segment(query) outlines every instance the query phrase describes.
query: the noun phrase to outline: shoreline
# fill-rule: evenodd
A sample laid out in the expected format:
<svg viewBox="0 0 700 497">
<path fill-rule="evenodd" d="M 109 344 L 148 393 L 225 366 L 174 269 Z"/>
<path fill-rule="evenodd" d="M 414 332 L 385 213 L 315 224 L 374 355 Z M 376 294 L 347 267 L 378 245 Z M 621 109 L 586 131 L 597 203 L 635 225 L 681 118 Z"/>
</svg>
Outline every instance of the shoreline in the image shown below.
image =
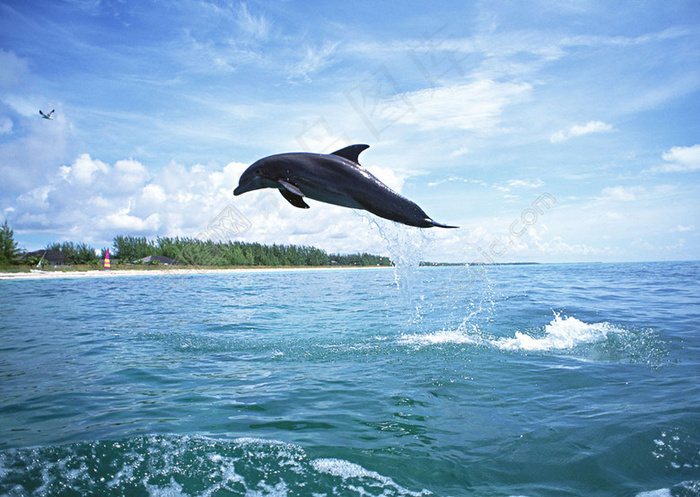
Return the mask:
<svg viewBox="0 0 700 497">
<path fill-rule="evenodd" d="M 77 278 L 105 278 L 129 276 L 164 276 L 171 275 L 175 276 L 190 275 L 215 274 L 257 273 L 270 272 L 288 272 L 321 271 L 357 270 L 378 269 L 393 269 L 393 266 L 340 266 L 336 267 L 322 266 L 311 266 L 307 267 L 250 267 L 214 269 L 210 268 L 204 269 L 197 268 L 139 269 L 116 269 L 70 270 L 52 270 L 48 271 L 38 270 L 30 270 L 30 272 L 0 272 L 0 280 L 23 280 Z"/>
</svg>

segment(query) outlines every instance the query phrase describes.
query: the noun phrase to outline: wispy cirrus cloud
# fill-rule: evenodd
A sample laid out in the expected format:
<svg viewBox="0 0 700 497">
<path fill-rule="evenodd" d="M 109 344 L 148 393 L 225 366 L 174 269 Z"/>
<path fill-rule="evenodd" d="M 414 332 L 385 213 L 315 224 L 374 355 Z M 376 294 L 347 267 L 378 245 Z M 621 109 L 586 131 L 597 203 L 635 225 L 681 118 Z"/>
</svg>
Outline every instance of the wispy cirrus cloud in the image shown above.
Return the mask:
<svg viewBox="0 0 700 497">
<path fill-rule="evenodd" d="M 189 71 L 226 77 L 232 73 L 242 70 L 256 70 L 260 79 L 282 77 L 292 81 L 300 80 L 310 82 L 310 76 L 324 67 L 337 51 L 338 42 L 312 39 L 304 32 L 289 29 L 289 25 L 276 25 L 273 18 L 250 8 L 246 2 L 222 7 L 209 5 L 201 8 L 214 21 L 219 22 L 223 19 L 235 28 L 228 32 L 213 30 L 206 26 L 198 25 L 185 28 L 181 37 L 170 45 L 178 63 L 185 67 Z"/>
<path fill-rule="evenodd" d="M 490 184 L 482 180 L 473 178 L 465 178 L 457 176 L 452 176 L 447 178 L 430 182 L 428 184 L 429 187 L 433 187 L 447 183 L 457 183 L 472 184 L 484 187 L 489 187 L 502 192 L 509 192 L 514 189 L 519 188 L 531 189 L 540 188 L 546 184 L 541 179 L 531 180 L 511 179 L 504 183 L 498 183 Z"/>
<path fill-rule="evenodd" d="M 244 2 L 239 4 L 237 11 L 237 18 L 238 24 L 245 33 L 259 40 L 265 40 L 269 37 L 272 26 L 272 22 L 267 17 L 262 14 L 251 12 L 246 3 Z"/>
<path fill-rule="evenodd" d="M 406 108 L 406 102 L 410 103 L 410 110 L 404 113 L 399 122 L 404 125 L 411 125 L 424 130 L 444 128 L 466 130 L 481 133 L 495 132 L 505 108 L 509 105 L 525 98 L 533 87 L 527 83 L 498 82 L 490 79 L 482 79 L 467 83 L 451 85 L 410 92 L 401 95 L 401 101 L 396 100 L 396 105 L 402 108 Z"/>
</svg>

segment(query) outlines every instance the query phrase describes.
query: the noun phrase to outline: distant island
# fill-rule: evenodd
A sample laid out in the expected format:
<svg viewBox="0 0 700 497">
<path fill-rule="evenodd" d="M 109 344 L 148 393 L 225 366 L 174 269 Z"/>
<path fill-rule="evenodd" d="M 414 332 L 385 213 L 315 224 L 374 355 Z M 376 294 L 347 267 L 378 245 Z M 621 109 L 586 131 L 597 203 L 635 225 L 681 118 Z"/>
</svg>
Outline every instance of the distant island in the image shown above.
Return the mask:
<svg viewBox="0 0 700 497">
<path fill-rule="evenodd" d="M 533 265 L 540 264 L 537 262 L 474 262 L 469 263 L 457 262 L 421 262 L 419 266 L 426 267 L 444 267 L 467 266 L 500 266 L 523 265 Z"/>
</svg>

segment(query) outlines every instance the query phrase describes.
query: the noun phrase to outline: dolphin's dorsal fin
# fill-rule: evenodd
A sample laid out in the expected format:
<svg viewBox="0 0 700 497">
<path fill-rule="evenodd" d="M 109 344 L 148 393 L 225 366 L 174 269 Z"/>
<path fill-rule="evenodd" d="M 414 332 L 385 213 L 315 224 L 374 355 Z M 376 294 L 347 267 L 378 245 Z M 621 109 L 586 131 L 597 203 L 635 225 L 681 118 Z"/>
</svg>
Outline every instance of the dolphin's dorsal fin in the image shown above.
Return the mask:
<svg viewBox="0 0 700 497">
<path fill-rule="evenodd" d="M 305 203 L 302 197 L 293 193 L 286 189 L 281 189 L 279 190 L 282 195 L 289 203 L 298 208 L 308 209 L 309 205 Z"/>
<path fill-rule="evenodd" d="M 336 151 L 330 154 L 342 157 L 351 161 L 359 164 L 359 154 L 363 151 L 370 147 L 369 145 L 363 144 L 355 144 Z"/>
</svg>

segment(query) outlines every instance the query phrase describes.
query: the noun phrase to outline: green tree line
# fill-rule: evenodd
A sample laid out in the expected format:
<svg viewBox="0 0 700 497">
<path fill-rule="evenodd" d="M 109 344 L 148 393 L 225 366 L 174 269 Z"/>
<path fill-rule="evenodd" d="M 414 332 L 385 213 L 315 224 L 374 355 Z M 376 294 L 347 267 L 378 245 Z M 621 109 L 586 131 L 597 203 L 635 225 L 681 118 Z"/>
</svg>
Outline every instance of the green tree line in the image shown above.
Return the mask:
<svg viewBox="0 0 700 497">
<path fill-rule="evenodd" d="M 374 266 L 378 265 L 387 266 L 391 264 L 389 258 L 366 253 L 356 254 L 329 254 L 323 250 L 312 246 L 282 245 L 278 244 L 268 245 L 235 241 L 219 242 L 189 238 L 158 237 L 155 241 L 144 237 L 121 236 L 115 237 L 113 244 L 116 250 L 115 257 L 122 261 L 135 261 L 151 255 L 161 255 L 178 261 L 182 264 L 202 266 L 321 266 L 334 264 L 343 265 Z"/>
<path fill-rule="evenodd" d="M 94 248 L 84 243 L 62 242 L 64 243 L 53 243 L 46 246 L 46 250 L 52 250 L 60 252 L 69 263 L 76 264 L 91 264 L 99 262 L 100 258 L 96 254 Z"/>
<path fill-rule="evenodd" d="M 286 245 L 276 244 L 270 245 L 234 241 L 220 242 L 184 237 L 158 237 L 154 240 L 143 237 L 125 236 L 119 235 L 114 238 L 112 257 L 121 263 L 132 263 L 150 255 L 159 255 L 173 259 L 184 265 L 211 266 L 322 266 L 330 265 L 385 266 L 391 265 L 390 258 L 367 253 L 347 254 L 329 254 L 324 250 L 310 246 Z M 98 256 L 94 248 L 84 243 L 65 242 L 50 243 L 44 249 L 60 252 L 68 264 L 98 264 L 103 257 L 106 249 L 102 249 L 102 256 Z M 38 260 L 20 258 L 20 252 L 14 239 L 13 231 L 6 221 L 0 228 L 0 267 L 20 263 L 36 265 Z"/>
</svg>

